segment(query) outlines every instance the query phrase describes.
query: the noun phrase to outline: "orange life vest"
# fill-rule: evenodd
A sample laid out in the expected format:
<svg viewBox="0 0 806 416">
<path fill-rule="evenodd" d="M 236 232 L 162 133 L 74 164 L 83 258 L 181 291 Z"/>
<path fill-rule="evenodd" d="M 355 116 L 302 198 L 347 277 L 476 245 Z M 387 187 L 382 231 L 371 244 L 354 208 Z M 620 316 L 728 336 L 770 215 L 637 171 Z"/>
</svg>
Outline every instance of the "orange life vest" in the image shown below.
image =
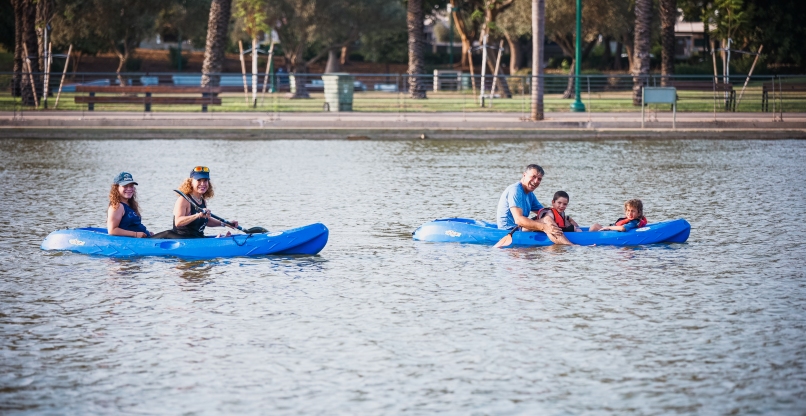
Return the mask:
<svg viewBox="0 0 806 416">
<path fill-rule="evenodd" d="M 550 211 L 552 214 L 555 222 L 560 229 L 566 232 L 570 232 L 574 231 L 574 226 L 570 222 L 566 223 L 566 217 L 561 214 L 560 212 L 553 208 L 544 208 L 538 211 L 538 219 L 543 217 L 543 213 L 546 212 L 546 213 Z"/>
<path fill-rule="evenodd" d="M 615 223 L 614 225 L 618 226 L 622 226 L 634 220 L 632 220 L 625 218 L 619 218 Z M 641 228 L 645 226 L 647 224 L 647 220 L 643 215 L 639 221 L 638 226 L 637 228 Z"/>
</svg>

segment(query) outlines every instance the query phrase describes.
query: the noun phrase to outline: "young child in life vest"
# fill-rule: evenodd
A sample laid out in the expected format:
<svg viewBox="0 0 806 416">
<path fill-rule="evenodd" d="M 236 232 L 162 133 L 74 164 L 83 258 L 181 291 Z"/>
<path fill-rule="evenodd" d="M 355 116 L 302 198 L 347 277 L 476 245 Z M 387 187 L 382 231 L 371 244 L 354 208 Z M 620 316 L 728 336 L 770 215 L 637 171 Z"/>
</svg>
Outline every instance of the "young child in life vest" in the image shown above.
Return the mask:
<svg viewBox="0 0 806 416">
<path fill-rule="evenodd" d="M 551 208 L 543 208 L 539 210 L 535 219 L 538 220 L 548 221 L 543 218 L 549 218 L 553 219 L 555 224 L 564 232 L 577 232 L 581 231 L 578 224 L 569 216 L 564 213 L 568 205 L 570 199 L 568 194 L 564 191 L 558 191 L 553 196 Z"/>
<path fill-rule="evenodd" d="M 589 228 L 590 231 L 618 231 L 623 232 L 643 227 L 647 224 L 647 220 L 643 212 L 643 205 L 641 200 L 637 199 L 632 199 L 625 202 L 624 207 L 625 212 L 624 217 L 620 218 L 614 223 L 609 226 L 602 227 L 600 224 L 595 224 Z"/>
</svg>

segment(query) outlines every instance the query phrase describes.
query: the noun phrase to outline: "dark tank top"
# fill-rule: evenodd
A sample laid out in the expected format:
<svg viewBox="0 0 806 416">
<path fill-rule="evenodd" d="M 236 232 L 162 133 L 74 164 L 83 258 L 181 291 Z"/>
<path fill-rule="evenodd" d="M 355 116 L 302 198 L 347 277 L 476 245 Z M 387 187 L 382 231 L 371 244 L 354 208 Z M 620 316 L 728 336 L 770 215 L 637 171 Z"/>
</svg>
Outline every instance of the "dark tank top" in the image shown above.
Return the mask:
<svg viewBox="0 0 806 416">
<path fill-rule="evenodd" d="M 204 230 L 209 220 L 208 218 L 197 218 L 185 226 L 176 226 L 175 217 L 173 218 L 173 232 L 182 236 L 193 238 L 204 238 Z M 195 215 L 201 211 L 197 209 L 191 204 L 190 211 L 190 215 Z M 199 206 L 202 208 L 206 208 L 206 203 L 203 198 Z"/>
<path fill-rule="evenodd" d="M 118 227 L 122 229 L 134 232 L 142 232 L 148 235 L 148 231 L 145 226 L 141 222 L 141 217 L 130 207 L 126 203 L 120 202 L 124 209 L 124 213 L 119 223 Z"/>
</svg>

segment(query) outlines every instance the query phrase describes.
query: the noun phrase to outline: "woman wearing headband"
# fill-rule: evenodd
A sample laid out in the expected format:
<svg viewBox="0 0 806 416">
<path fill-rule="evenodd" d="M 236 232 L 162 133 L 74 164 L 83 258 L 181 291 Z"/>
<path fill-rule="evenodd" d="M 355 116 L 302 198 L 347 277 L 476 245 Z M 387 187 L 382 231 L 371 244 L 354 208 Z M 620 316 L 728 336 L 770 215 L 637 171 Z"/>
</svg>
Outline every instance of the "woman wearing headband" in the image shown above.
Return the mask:
<svg viewBox="0 0 806 416">
<path fill-rule="evenodd" d="M 151 238 L 183 239 L 190 238 L 203 238 L 206 226 L 217 227 L 226 226 L 222 222 L 210 216 L 210 212 L 205 203 L 214 196 L 213 186 L 210 180 L 210 169 L 205 166 L 197 166 L 190 173 L 189 177 L 180 185 L 179 190 L 185 194 L 194 202 L 195 206 L 181 196 L 177 198 L 173 212 L 173 228 L 155 235 Z M 238 226 L 238 221 L 231 221 L 232 226 Z"/>
</svg>

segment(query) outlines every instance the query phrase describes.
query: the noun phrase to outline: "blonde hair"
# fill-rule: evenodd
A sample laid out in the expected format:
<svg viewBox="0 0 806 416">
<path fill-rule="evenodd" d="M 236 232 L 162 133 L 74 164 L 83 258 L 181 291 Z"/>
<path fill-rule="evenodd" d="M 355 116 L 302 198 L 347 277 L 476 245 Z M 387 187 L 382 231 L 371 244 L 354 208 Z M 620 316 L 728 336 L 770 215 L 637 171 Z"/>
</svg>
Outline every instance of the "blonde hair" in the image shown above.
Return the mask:
<svg viewBox="0 0 806 416">
<path fill-rule="evenodd" d="M 644 217 L 643 206 L 642 201 L 639 199 L 633 199 L 626 201 L 624 204 L 624 208 L 633 208 L 637 210 L 638 212 L 638 217 L 640 218 Z"/>
<path fill-rule="evenodd" d="M 183 182 L 179 187 L 180 191 L 188 195 L 192 193 L 193 189 L 192 184 L 193 178 L 186 178 Z M 205 200 L 208 200 L 214 197 L 214 193 L 213 186 L 212 182 L 208 180 L 208 188 L 206 192 L 202 195 Z"/>
<path fill-rule="evenodd" d="M 116 184 L 112 184 L 109 194 L 109 206 L 117 209 L 119 205 L 122 201 L 122 197 L 118 189 L 120 185 Z M 139 217 L 140 215 L 139 206 L 136 200 L 136 187 L 132 196 L 128 201 L 127 204 Z"/>
</svg>

